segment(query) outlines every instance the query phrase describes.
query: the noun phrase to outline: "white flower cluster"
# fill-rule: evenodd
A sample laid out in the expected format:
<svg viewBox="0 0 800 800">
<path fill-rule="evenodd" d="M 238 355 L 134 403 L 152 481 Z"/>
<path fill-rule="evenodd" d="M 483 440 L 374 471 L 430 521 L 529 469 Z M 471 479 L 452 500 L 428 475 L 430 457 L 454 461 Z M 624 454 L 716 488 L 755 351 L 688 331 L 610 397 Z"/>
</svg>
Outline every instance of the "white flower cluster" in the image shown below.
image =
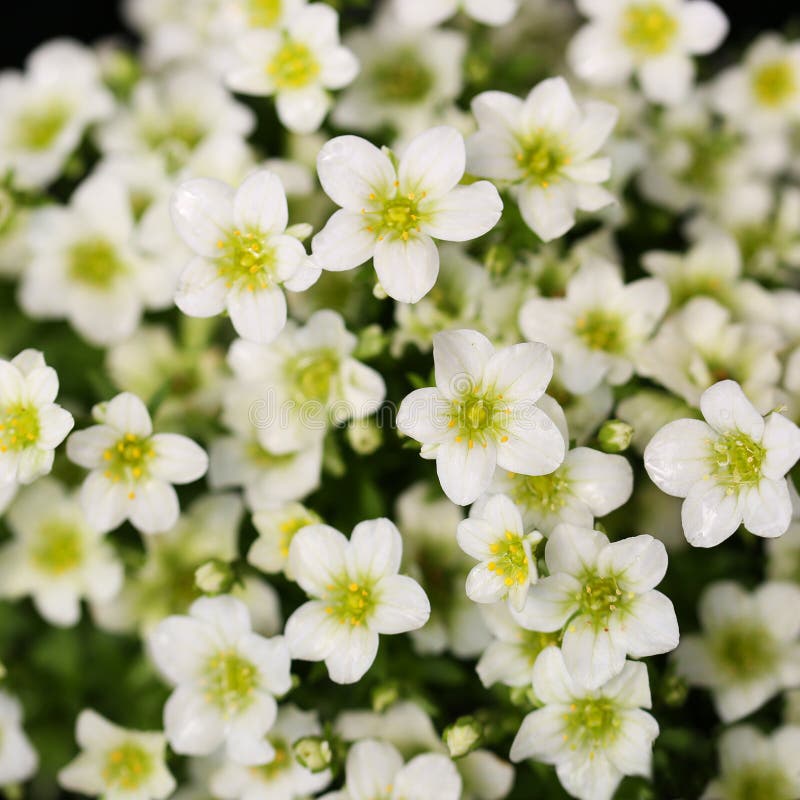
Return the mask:
<svg viewBox="0 0 800 800">
<path fill-rule="evenodd" d="M 729 21 L 709 0 L 126 0 L 125 13 L 142 47 L 52 40 L 0 79 L 0 598 L 0 647 L 9 690 L 0 691 L 0 784 L 12 798 L 38 772 L 34 794 L 62 790 L 115 800 L 211 797 L 228 800 L 501 800 L 510 794 L 543 798 L 698 797 L 708 800 L 796 800 L 800 791 L 800 585 L 800 501 L 792 475 L 800 448 L 800 42 L 765 34 L 724 71 L 700 82 L 697 60 L 723 44 Z M 66 762 L 72 727 L 80 752 Z"/>
</svg>

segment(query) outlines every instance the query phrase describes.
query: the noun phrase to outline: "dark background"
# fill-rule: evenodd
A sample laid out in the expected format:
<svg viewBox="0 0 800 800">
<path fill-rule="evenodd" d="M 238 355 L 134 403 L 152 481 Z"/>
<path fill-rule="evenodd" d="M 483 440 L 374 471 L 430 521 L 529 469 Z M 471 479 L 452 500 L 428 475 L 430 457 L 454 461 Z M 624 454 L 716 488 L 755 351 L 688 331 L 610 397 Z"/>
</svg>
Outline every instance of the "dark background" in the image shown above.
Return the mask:
<svg viewBox="0 0 800 800">
<path fill-rule="evenodd" d="M 0 66 L 4 67 L 21 65 L 26 55 L 41 42 L 59 35 L 70 35 L 88 42 L 100 37 L 123 32 L 124 28 L 118 8 L 121 3 L 117 0 L 3 0 L 3 5 L 9 5 L 0 29 Z M 735 0 L 716 0 L 731 20 L 732 28 L 731 41 L 746 42 L 759 32 L 771 28 L 783 28 L 793 15 L 797 19 L 800 14 L 793 0 L 759 0 L 747 3 Z"/>
</svg>

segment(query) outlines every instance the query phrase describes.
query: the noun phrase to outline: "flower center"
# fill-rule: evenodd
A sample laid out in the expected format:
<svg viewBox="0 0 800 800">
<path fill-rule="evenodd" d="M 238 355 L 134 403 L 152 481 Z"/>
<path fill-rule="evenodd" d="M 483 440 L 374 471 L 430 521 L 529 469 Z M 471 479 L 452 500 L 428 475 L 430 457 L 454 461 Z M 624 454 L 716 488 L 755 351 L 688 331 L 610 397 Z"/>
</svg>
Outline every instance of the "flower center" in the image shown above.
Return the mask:
<svg viewBox="0 0 800 800">
<path fill-rule="evenodd" d="M 504 433 L 508 410 L 502 395 L 496 395 L 487 391 L 481 391 L 478 386 L 473 391 L 465 394 L 458 400 L 452 401 L 448 426 L 458 431 L 455 440 L 458 444 L 466 439 L 470 450 L 476 442 L 486 447 L 490 439 L 505 442 L 508 438 Z"/>
<path fill-rule="evenodd" d="M 60 575 L 76 568 L 81 564 L 83 557 L 83 539 L 79 530 L 64 522 L 56 522 L 43 526 L 38 532 L 35 544 L 31 551 L 31 560 L 42 571 L 56 575 Z"/>
<path fill-rule="evenodd" d="M 571 749 L 589 749 L 589 757 L 593 759 L 595 749 L 601 749 L 613 742 L 617 735 L 620 725 L 620 721 L 616 705 L 610 700 L 602 697 L 594 698 L 590 697 L 577 700 L 570 705 L 569 710 L 564 716 L 566 724 L 566 735 L 570 742 Z"/>
<path fill-rule="evenodd" d="M 427 96 L 433 85 L 434 77 L 430 70 L 421 62 L 411 50 L 404 50 L 393 54 L 391 59 L 380 62 L 373 68 L 372 77 L 377 97 L 384 101 L 399 103 L 412 103 L 420 101 Z"/>
<path fill-rule="evenodd" d="M 678 21 L 664 9 L 660 3 L 652 2 L 632 4 L 625 12 L 623 18 L 621 35 L 624 43 L 639 55 L 649 57 L 661 55 L 667 51 L 674 41 L 678 32 Z"/>
<path fill-rule="evenodd" d="M 277 90 L 290 90 L 303 88 L 312 82 L 320 72 L 320 64 L 307 45 L 287 38 L 266 68 L 267 72 L 273 80 Z"/>
<path fill-rule="evenodd" d="M 15 403 L 0 410 L 0 452 L 15 451 L 20 451 L 36 442 L 40 434 L 40 426 L 38 410 L 35 406 L 29 406 L 19 403 Z"/>
<path fill-rule="evenodd" d="M 272 274 L 275 263 L 275 250 L 265 245 L 265 237 L 257 231 L 249 231 L 245 233 L 237 229 L 232 232 L 226 241 L 221 240 L 216 243 L 220 254 L 217 263 L 218 274 L 225 279 L 227 287 L 243 288 L 250 292 L 270 287 L 272 283 Z"/>
<path fill-rule="evenodd" d="M 328 604 L 325 610 L 327 614 L 331 615 L 342 624 L 349 624 L 355 627 L 359 626 L 369 618 L 374 610 L 376 604 L 371 585 L 351 582 L 328 586 Z"/>
<path fill-rule="evenodd" d="M 290 752 L 290 745 L 284 740 L 277 737 L 270 737 L 269 741 L 275 752 L 273 760 L 265 764 L 251 768 L 251 773 L 258 778 L 266 782 L 274 780 L 276 776 L 288 769 L 292 766 L 292 760 Z"/>
<path fill-rule="evenodd" d="M 104 461 L 106 462 L 105 477 L 115 482 L 123 481 L 130 482 L 137 482 L 148 474 L 147 463 L 154 455 L 154 451 L 147 438 L 140 437 L 131 433 L 127 433 L 117 441 L 115 445 L 105 450 L 103 454 Z M 134 493 L 130 492 L 129 498 L 134 500 Z"/>
<path fill-rule="evenodd" d="M 554 134 L 539 130 L 533 135 L 520 140 L 515 157 L 522 171 L 528 179 L 539 184 L 542 188 L 546 188 L 558 178 L 563 167 L 569 165 L 571 160 L 565 147 Z"/>
<path fill-rule="evenodd" d="M 421 231 L 420 225 L 425 216 L 419 207 L 420 202 L 426 198 L 427 192 L 417 193 L 413 191 L 403 195 L 397 190 L 394 195 L 390 197 L 378 199 L 374 193 L 369 194 L 369 200 L 377 203 L 378 207 L 371 210 L 362 209 L 361 212 L 369 222 L 365 229 L 377 235 L 378 240 L 382 240 L 386 236 L 393 238 L 400 238 L 404 241 L 408 241 L 411 236 Z M 395 189 L 399 189 L 399 183 L 395 181 Z"/>
<path fill-rule="evenodd" d="M 737 622 L 717 632 L 711 642 L 711 648 L 716 662 L 724 672 L 734 679 L 747 682 L 770 673 L 774 669 L 778 655 L 776 643 L 770 633 L 757 623 Z"/>
<path fill-rule="evenodd" d="M 510 531 L 505 531 L 504 539 L 490 545 L 490 550 L 494 558 L 488 563 L 487 568 L 498 576 L 504 578 L 504 584 L 509 588 L 516 584 L 525 584 L 528 579 L 529 569 L 529 562 L 523 542 L 523 537 Z"/>
<path fill-rule="evenodd" d="M 288 556 L 290 545 L 296 533 L 303 528 L 309 525 L 315 524 L 321 521 L 317 514 L 309 513 L 308 515 L 289 518 L 279 524 L 279 528 L 280 538 L 279 543 L 280 551 L 283 556 Z"/>
<path fill-rule="evenodd" d="M 752 764 L 734 773 L 729 780 L 725 781 L 727 792 L 726 796 L 732 800 L 792 800 L 794 795 L 789 781 L 785 772 L 776 765 L 768 762 Z"/>
<path fill-rule="evenodd" d="M 761 477 L 761 469 L 766 456 L 766 451 L 764 447 L 745 434 L 738 432 L 723 435 L 711 444 L 712 450 L 711 455 L 712 471 L 717 480 L 727 487 L 731 491 L 738 488 L 757 484 Z"/>
<path fill-rule="evenodd" d="M 602 577 L 590 571 L 583 576 L 583 587 L 575 598 L 579 605 L 579 614 L 588 617 L 592 625 L 596 628 L 606 628 L 610 618 L 614 613 L 624 612 L 630 601 L 634 598 L 634 594 L 625 592 L 619 587 L 615 577 Z"/>
<path fill-rule="evenodd" d="M 510 493 L 512 500 L 519 506 L 541 513 L 554 513 L 564 507 L 569 487 L 569 483 L 566 470 L 561 466 L 551 474 L 540 476 L 514 476 L 514 485 Z"/>
<path fill-rule="evenodd" d="M 117 788 L 125 790 L 132 790 L 137 788 L 149 777 L 153 769 L 153 758 L 144 748 L 133 742 L 126 742 L 113 749 L 107 754 L 102 774 L 103 780 L 109 788 Z"/>
<path fill-rule="evenodd" d="M 796 77 L 791 63 L 786 60 L 780 60 L 765 64 L 756 70 L 752 78 L 752 85 L 755 96 L 761 104 L 773 108 L 779 107 L 788 101 L 796 92 L 798 87 Z"/>
<path fill-rule="evenodd" d="M 333 351 L 323 350 L 317 352 L 305 354 L 290 364 L 289 369 L 290 377 L 298 396 L 302 400 L 326 403 L 330 396 L 334 379 L 338 372 L 339 366 L 338 359 Z"/>
<path fill-rule="evenodd" d="M 204 691 L 206 700 L 219 708 L 226 716 L 237 713 L 250 705 L 252 694 L 258 686 L 258 671 L 252 663 L 233 650 L 217 652 L 208 662 L 205 670 Z"/>
<path fill-rule="evenodd" d="M 69 110 L 66 106 L 55 103 L 47 107 L 38 109 L 32 109 L 21 115 L 17 122 L 17 139 L 20 145 L 27 149 L 37 151 L 45 150 L 50 147 L 63 129 L 69 117 Z"/>
<path fill-rule="evenodd" d="M 249 0 L 249 22 L 251 27 L 261 27 L 268 28 L 272 27 L 279 21 L 282 11 L 282 0 Z"/>
<path fill-rule="evenodd" d="M 68 254 L 68 273 L 72 279 L 96 289 L 108 289 L 117 277 L 126 272 L 126 268 L 119 258 L 113 245 L 108 241 L 100 238 L 77 243 L 70 250 Z"/>
<path fill-rule="evenodd" d="M 576 320 L 576 332 L 589 349 L 605 351 L 611 353 L 618 353 L 623 350 L 625 342 L 625 332 L 622 320 L 619 315 L 600 309 L 592 309 Z"/>
</svg>

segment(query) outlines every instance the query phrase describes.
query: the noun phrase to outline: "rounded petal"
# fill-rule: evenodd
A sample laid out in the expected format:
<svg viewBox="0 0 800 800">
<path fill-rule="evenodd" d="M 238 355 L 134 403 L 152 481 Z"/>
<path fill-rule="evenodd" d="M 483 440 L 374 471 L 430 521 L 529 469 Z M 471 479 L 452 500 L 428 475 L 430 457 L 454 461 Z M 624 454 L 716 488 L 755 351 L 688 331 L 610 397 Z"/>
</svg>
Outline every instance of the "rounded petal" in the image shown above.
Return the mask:
<svg viewBox="0 0 800 800">
<path fill-rule="evenodd" d="M 234 190 L 222 181 L 204 178 L 199 178 L 186 181 L 179 185 L 172 197 L 170 208 L 173 225 L 184 242 L 197 254 L 211 259 L 218 255 L 217 243 L 227 238 L 228 233 L 234 226 L 233 204 L 234 200 Z"/>
<path fill-rule="evenodd" d="M 598 628 L 589 616 L 578 616 L 570 622 L 564 634 L 562 645 L 562 652 L 565 664 L 570 674 L 576 682 L 590 689 L 597 689 L 619 673 L 624 666 L 626 653 L 622 642 L 618 637 L 614 637 L 610 628 Z"/>
<path fill-rule="evenodd" d="M 268 288 L 250 291 L 245 288 L 229 291 L 226 304 L 234 329 L 243 339 L 264 344 L 274 341 L 286 325 L 287 308 L 285 295 L 280 288 Z"/>
<path fill-rule="evenodd" d="M 333 649 L 338 646 L 339 628 L 339 622 L 326 613 L 326 604 L 319 601 L 312 601 L 304 604 L 293 613 L 286 623 L 285 636 L 292 658 L 311 661 L 320 661 L 326 659 Z"/>
<path fill-rule="evenodd" d="M 466 151 L 463 137 L 456 129 L 448 126 L 440 126 L 428 130 L 414 138 L 407 146 L 400 161 L 398 172 L 398 177 L 402 194 L 412 193 L 421 194 L 425 191 L 429 198 L 441 198 L 453 189 L 463 177 L 466 164 Z"/>
<path fill-rule="evenodd" d="M 707 424 L 699 420 L 685 419 L 667 424 L 657 432 L 650 441 L 644 451 L 644 464 L 650 479 L 665 493 L 679 497 L 686 497 L 695 485 L 702 481 L 709 472 L 711 451 L 708 441 L 714 438 L 713 432 Z"/>
<path fill-rule="evenodd" d="M 450 500 L 461 506 L 469 505 L 488 489 L 496 467 L 496 450 L 493 442 L 487 442 L 485 447 L 478 444 L 470 448 L 467 442 L 450 442 L 439 446 L 436 454 L 437 472 L 442 488 Z"/>
<path fill-rule="evenodd" d="M 663 593 L 656 591 L 650 591 L 637 597 L 618 625 L 617 631 L 624 635 L 625 647 L 628 654 L 635 658 L 641 658 L 670 652 L 678 646 L 680 636 L 677 618 L 672 602 Z"/>
<path fill-rule="evenodd" d="M 709 481 L 702 481 L 693 486 L 683 503 L 681 516 L 685 537 L 690 544 L 697 547 L 714 547 L 732 535 L 742 522 L 742 511 L 739 496 L 735 494 L 727 494 L 725 487 Z"/>
<path fill-rule="evenodd" d="M 715 4 L 706 0 L 693 0 L 684 5 L 681 10 L 682 40 L 690 53 L 702 55 L 712 52 L 719 46 L 726 36 L 730 26 L 727 18 L 720 8 Z"/>
<path fill-rule="evenodd" d="M 236 193 L 234 200 L 234 213 L 236 225 L 242 228 L 250 228 L 263 232 L 283 233 L 288 223 L 288 209 L 284 187 L 279 177 L 268 170 L 259 170 L 246 178 Z"/>
<path fill-rule="evenodd" d="M 154 435 L 150 441 L 155 454 L 150 466 L 151 473 L 160 480 L 175 484 L 185 484 L 197 480 L 206 473 L 208 466 L 208 456 L 202 448 L 186 436 L 175 434 L 164 433 Z"/>
<path fill-rule="evenodd" d="M 459 242 L 468 241 L 482 236 L 494 227 L 501 217 L 503 204 L 497 189 L 487 181 L 480 181 L 468 186 L 458 186 L 443 196 L 430 203 L 431 219 L 426 221 L 422 227 L 426 233 L 436 239 Z"/>
<path fill-rule="evenodd" d="M 430 237 L 423 234 L 404 241 L 399 238 L 387 237 L 377 242 L 374 252 L 374 266 L 379 280 L 386 294 L 399 302 L 416 303 L 433 288 L 439 273 L 439 255 L 437 247 Z"/>
<path fill-rule="evenodd" d="M 740 431 L 758 442 L 762 439 L 765 429 L 765 421 L 744 393 L 739 384 L 731 380 L 725 380 L 714 384 L 701 395 L 700 406 L 704 417 L 711 427 L 720 433 Z"/>
<path fill-rule="evenodd" d="M 228 290 L 224 278 L 220 276 L 217 268 L 214 263 L 203 257 L 198 257 L 192 259 L 182 271 L 175 297 L 175 303 L 180 310 L 189 316 L 205 318 L 215 316 L 224 310 Z"/>
<path fill-rule="evenodd" d="M 567 453 L 566 464 L 571 490 L 589 507 L 594 517 L 602 517 L 626 503 L 633 491 L 633 472 L 630 464 L 624 456 L 604 453 L 584 447 L 579 447 Z"/>
<path fill-rule="evenodd" d="M 761 443 L 766 450 L 766 455 L 762 467 L 763 474 L 767 477 L 776 480 L 783 478 L 792 468 L 800 457 L 800 428 L 781 414 L 773 413 L 767 418 Z"/>
<path fill-rule="evenodd" d="M 639 594 L 649 591 L 659 584 L 666 573 L 668 562 L 667 552 L 662 542 L 648 535 L 640 535 L 611 543 L 602 549 L 597 560 L 597 566 L 601 575 L 615 577 L 623 590 Z"/>
<path fill-rule="evenodd" d="M 279 93 L 276 98 L 276 106 L 279 119 L 290 131 L 300 134 L 309 134 L 318 130 L 324 119 L 331 105 L 331 98 L 325 90 L 318 86 L 312 86 L 298 91 L 284 91 Z"/>
<path fill-rule="evenodd" d="M 341 271 L 351 269 L 364 263 L 374 256 L 377 241 L 375 234 L 367 229 L 367 223 L 361 215 L 342 208 L 331 216 L 323 229 L 315 235 L 312 241 L 312 251 L 315 262 L 323 269 L 333 271 Z"/>
<path fill-rule="evenodd" d="M 566 524 L 560 524 L 553 530 L 546 544 L 545 553 L 546 562 L 551 574 L 561 573 L 576 576 L 594 568 L 597 564 L 600 554 L 609 544 L 608 538 L 599 531 L 579 528 Z"/>
<path fill-rule="evenodd" d="M 345 554 L 348 542 L 340 532 L 329 526 L 323 525 L 310 525 L 300 530 L 293 538 L 290 546 L 288 562 L 289 569 L 301 587 L 310 595 L 319 597 L 326 596 L 327 586 L 334 582 L 337 577 L 345 572 Z"/>
<path fill-rule="evenodd" d="M 396 634 L 418 629 L 425 625 L 430 616 L 430 601 L 420 585 L 410 577 L 402 575 L 391 575 L 381 579 L 375 589 L 377 605 L 369 621 L 369 628 L 381 634 Z"/>
<path fill-rule="evenodd" d="M 494 348 L 487 337 L 475 330 L 456 330 L 436 333 L 433 337 L 433 351 L 436 386 L 446 398 L 457 399 L 475 389 L 482 380 L 487 365 L 494 352 Z"/>
<path fill-rule="evenodd" d="M 156 479 L 152 479 L 146 482 L 138 484 L 133 498 L 129 495 L 131 502 L 129 513 L 129 518 L 132 524 L 141 532 L 147 534 L 159 533 L 171 529 L 177 521 L 179 514 L 179 502 L 175 490 L 170 483 Z"/>
<path fill-rule="evenodd" d="M 577 608 L 575 597 L 581 590 L 581 584 L 570 575 L 560 573 L 541 578 L 530 589 L 525 603 L 521 610 L 513 612 L 515 619 L 527 630 L 546 632 L 559 631 Z"/>
<path fill-rule="evenodd" d="M 763 478 L 757 485 L 747 490 L 741 500 L 740 506 L 745 528 L 752 533 L 759 536 L 771 538 L 783 535 L 788 529 L 792 519 L 792 505 L 786 479 L 782 478 L 776 481 Z"/>
<path fill-rule="evenodd" d="M 540 342 L 518 344 L 500 350 L 491 357 L 485 369 L 485 380 L 487 384 L 493 386 L 496 393 L 502 395 L 503 399 L 510 402 L 517 401 L 536 401 L 543 395 L 552 377 L 553 371 L 553 357 L 548 347 Z"/>
<path fill-rule="evenodd" d="M 164 708 L 164 722 L 165 732 L 171 747 L 176 753 L 188 755 L 209 755 L 222 743 L 225 731 L 224 721 L 215 707 L 206 702 L 202 694 L 193 688 L 182 686 L 175 690 L 167 701 Z"/>
<path fill-rule="evenodd" d="M 510 417 L 504 424 L 506 442 L 501 440 L 497 447 L 497 462 L 500 467 L 515 473 L 530 475 L 550 474 L 561 465 L 565 457 L 566 447 L 563 436 L 551 418 L 531 401 L 524 403 L 516 403 Z"/>
<path fill-rule="evenodd" d="M 128 507 L 127 488 L 121 484 L 112 482 L 105 478 L 101 472 L 97 471 L 89 474 L 81 487 L 80 497 L 81 505 L 87 520 L 91 527 L 101 532 L 112 530 L 119 526 L 127 516 Z"/>
<path fill-rule="evenodd" d="M 363 626 L 340 626 L 343 630 L 334 650 L 326 657 L 325 661 L 331 680 L 341 684 L 352 684 L 360 680 L 369 669 L 374 661 L 377 653 L 379 642 L 379 635 Z"/>
</svg>

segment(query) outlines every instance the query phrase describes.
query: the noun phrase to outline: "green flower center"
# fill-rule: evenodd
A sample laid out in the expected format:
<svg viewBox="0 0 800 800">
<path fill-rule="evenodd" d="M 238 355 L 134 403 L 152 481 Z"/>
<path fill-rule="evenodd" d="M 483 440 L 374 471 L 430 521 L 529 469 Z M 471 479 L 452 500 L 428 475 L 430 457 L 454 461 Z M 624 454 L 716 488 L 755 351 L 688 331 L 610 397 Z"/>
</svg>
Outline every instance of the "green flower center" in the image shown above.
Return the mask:
<svg viewBox="0 0 800 800">
<path fill-rule="evenodd" d="M 267 66 L 266 70 L 278 90 L 296 90 L 307 86 L 316 78 L 320 71 L 320 64 L 311 50 L 304 44 L 287 38 L 284 43 Z"/>
<path fill-rule="evenodd" d="M 540 130 L 533 135 L 519 140 L 515 158 L 528 180 L 538 183 L 542 188 L 546 188 L 558 178 L 563 167 L 569 165 L 571 161 L 567 150 L 558 137 L 553 134 Z"/>
<path fill-rule="evenodd" d="M 253 692 L 258 688 L 259 676 L 257 668 L 248 660 L 231 650 L 218 652 L 208 661 L 205 674 L 204 691 L 207 701 L 218 707 L 226 716 L 240 712 L 250 704 Z"/>
<path fill-rule="evenodd" d="M 74 569 L 80 565 L 83 559 L 84 550 L 82 533 L 76 528 L 65 522 L 54 522 L 44 526 L 38 531 L 35 544 L 31 551 L 31 558 L 36 567 L 45 572 L 55 575 L 60 575 Z"/>
<path fill-rule="evenodd" d="M 217 263 L 218 274 L 225 279 L 227 288 L 235 287 L 252 292 L 257 290 L 269 288 L 273 282 L 273 273 L 275 265 L 275 254 L 273 249 L 265 245 L 264 236 L 256 231 L 243 232 L 237 229 L 232 232 L 226 241 L 221 240 L 216 243 L 220 254 Z"/>
<path fill-rule="evenodd" d="M 504 578 L 504 584 L 509 588 L 516 584 L 525 584 L 528 579 L 530 564 L 523 545 L 523 537 L 510 531 L 505 531 L 504 540 L 490 544 L 490 550 L 493 555 L 493 560 L 488 563 L 487 568 L 498 576 Z"/>
<path fill-rule="evenodd" d="M 147 438 L 140 437 L 132 433 L 128 433 L 118 440 L 114 446 L 105 450 L 103 454 L 104 461 L 106 462 L 105 477 L 115 482 L 123 481 L 130 482 L 136 482 L 146 477 L 148 470 L 147 464 L 153 457 L 155 453 Z M 135 495 L 131 491 L 129 498 L 134 499 Z"/>
<path fill-rule="evenodd" d="M 667 51 L 674 41 L 678 32 L 678 21 L 664 9 L 661 4 L 653 2 L 632 4 L 624 13 L 621 33 L 623 42 L 632 50 L 641 56 L 651 57 L 661 55 Z"/>
<path fill-rule="evenodd" d="M 35 406 L 29 406 L 19 403 L 15 403 L 0 410 L 0 452 L 15 451 L 20 451 L 33 444 L 38 440 L 40 433 L 39 413 Z"/>
<path fill-rule="evenodd" d="M 616 577 L 600 576 L 593 572 L 584 573 L 582 580 L 583 586 L 575 597 L 579 607 L 579 615 L 587 617 L 595 629 L 606 628 L 612 615 L 624 613 L 631 601 L 636 596 L 632 593 L 623 591 L 619 586 Z"/>
<path fill-rule="evenodd" d="M 118 256 L 115 247 L 109 242 L 103 239 L 94 239 L 74 244 L 68 254 L 68 273 L 72 279 L 96 289 L 108 289 L 116 279 L 127 271 L 125 266 Z"/>
<path fill-rule="evenodd" d="M 369 200 L 376 203 L 378 207 L 371 210 L 362 209 L 362 213 L 367 221 L 366 230 L 377 235 L 378 241 L 388 236 L 392 239 L 399 238 L 407 242 L 411 236 L 421 231 L 421 224 L 426 215 L 420 208 L 420 203 L 427 197 L 427 192 L 416 193 L 412 191 L 403 195 L 398 191 L 399 183 L 395 181 L 395 194 L 390 197 L 378 198 L 374 192 L 369 195 Z"/>
<path fill-rule="evenodd" d="M 774 669 L 778 655 L 777 645 L 770 633 L 762 627 L 754 623 L 738 622 L 716 632 L 711 641 L 711 648 L 715 661 L 723 671 L 736 680 L 748 682 L 769 673 Z"/>
<path fill-rule="evenodd" d="M 279 21 L 282 11 L 282 0 L 249 0 L 249 22 L 252 27 L 263 27 L 268 28 L 272 27 Z"/>
<path fill-rule="evenodd" d="M 341 624 L 348 624 L 357 627 L 369 619 L 375 608 L 376 601 L 373 595 L 373 587 L 366 583 L 349 582 L 332 585 L 328 587 L 327 605 L 325 609 L 326 613 L 333 616 Z"/>
<path fill-rule="evenodd" d="M 743 769 L 736 772 L 726 781 L 726 797 L 730 800 L 794 800 L 793 790 L 785 772 L 775 765 L 770 763 L 748 765 Z"/>
<path fill-rule="evenodd" d="M 757 484 L 761 477 L 762 466 L 766 456 L 766 451 L 764 447 L 745 434 L 738 432 L 723 435 L 711 444 L 711 471 L 717 480 L 727 487 L 731 492 L 736 489 Z"/>
<path fill-rule="evenodd" d="M 625 327 L 621 318 L 618 314 L 608 312 L 602 309 L 592 309 L 577 319 L 576 324 L 576 332 L 589 349 L 605 351 L 611 353 L 619 353 L 623 351 L 625 344 Z"/>
<path fill-rule="evenodd" d="M 560 467 L 551 474 L 540 476 L 514 476 L 514 485 L 510 492 L 511 499 L 519 506 L 541 513 L 555 513 L 565 505 L 569 489 L 569 482 L 566 469 Z"/>
<path fill-rule="evenodd" d="M 780 60 L 765 64 L 756 70 L 752 77 L 752 85 L 754 94 L 761 104 L 772 108 L 780 107 L 791 98 L 797 90 L 797 81 L 791 63 L 786 60 Z"/>
<path fill-rule="evenodd" d="M 69 109 L 65 106 L 57 103 L 43 108 L 30 110 L 22 115 L 17 122 L 17 140 L 22 147 L 34 151 L 42 151 L 51 146 L 63 129 L 70 116 Z"/>
<path fill-rule="evenodd" d="M 289 375 L 299 400 L 312 401 L 326 403 L 330 397 L 334 380 L 339 370 L 339 361 L 334 351 L 323 350 L 306 354 L 292 362 L 289 366 Z"/>
<path fill-rule="evenodd" d="M 528 663 L 533 666 L 537 658 L 543 650 L 552 645 L 560 645 L 561 636 L 560 632 L 548 633 L 524 630 L 520 630 L 519 635 L 521 642 L 521 646 L 528 660 Z"/>
<path fill-rule="evenodd" d="M 489 391 L 482 391 L 478 386 L 473 391 L 465 394 L 459 399 L 452 401 L 448 426 L 457 430 L 455 440 L 458 444 L 466 440 L 469 448 L 473 448 L 476 442 L 485 448 L 489 440 L 504 442 L 509 438 L 505 435 L 508 409 L 502 394 L 495 395 Z"/>
<path fill-rule="evenodd" d="M 321 522 L 321 519 L 316 514 L 310 513 L 308 515 L 289 518 L 280 523 L 279 528 L 279 533 L 280 537 L 279 544 L 281 555 L 288 556 L 290 545 L 296 533 L 304 527 Z"/>
<path fill-rule="evenodd" d="M 577 700 L 571 704 L 568 711 L 564 716 L 566 727 L 565 735 L 570 742 L 570 749 L 588 749 L 590 758 L 594 758 L 595 750 L 605 748 L 614 741 L 619 731 L 620 721 L 617 706 L 613 701 L 600 697 L 594 698 L 590 697 Z"/>
<path fill-rule="evenodd" d="M 287 465 L 295 458 L 295 454 L 284 454 L 276 455 L 265 449 L 257 442 L 250 442 L 247 447 L 247 454 L 249 459 L 257 466 L 264 469 L 271 469 Z"/>
<path fill-rule="evenodd" d="M 115 788 L 125 790 L 132 790 L 138 788 L 151 774 L 153 770 L 153 758 L 145 749 L 133 742 L 126 742 L 113 749 L 107 754 L 102 772 L 102 777 L 108 788 Z"/>
<path fill-rule="evenodd" d="M 273 747 L 275 752 L 273 760 L 265 764 L 251 768 L 251 773 L 265 782 L 269 782 L 275 779 L 276 776 L 288 769 L 292 766 L 292 760 L 290 746 L 286 741 L 277 737 L 270 737 L 268 740 Z"/>
<path fill-rule="evenodd" d="M 379 99 L 387 102 L 404 103 L 410 104 L 420 101 L 426 97 L 433 86 L 434 77 L 431 71 L 417 58 L 412 50 L 404 50 L 393 54 L 392 58 L 376 64 L 373 70 L 372 77 L 376 94 Z"/>
</svg>

